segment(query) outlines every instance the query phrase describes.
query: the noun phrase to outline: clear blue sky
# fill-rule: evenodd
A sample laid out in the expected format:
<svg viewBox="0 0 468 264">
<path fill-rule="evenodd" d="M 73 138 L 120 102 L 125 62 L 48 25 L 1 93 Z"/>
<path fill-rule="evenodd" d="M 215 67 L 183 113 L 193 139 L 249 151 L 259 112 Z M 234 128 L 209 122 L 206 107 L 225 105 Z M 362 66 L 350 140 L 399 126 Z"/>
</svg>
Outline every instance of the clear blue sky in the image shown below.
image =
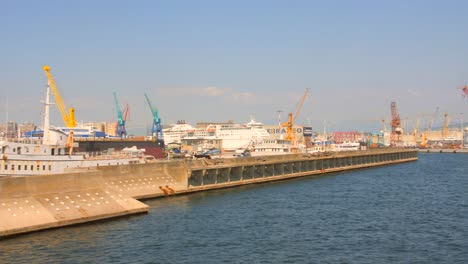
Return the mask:
<svg viewBox="0 0 468 264">
<path fill-rule="evenodd" d="M 434 113 L 436 107 L 453 115 L 464 112 L 468 116 L 468 102 L 456 88 L 468 84 L 468 1 L 233 1 L 1 1 L 0 18 L 0 81 L 2 114 L 8 101 L 8 120 L 39 122 L 47 81 L 41 65 L 48 64 L 67 107 L 75 106 L 78 121 L 110 121 L 116 119 L 112 92 L 117 92 L 122 107 L 128 102 L 131 110 L 128 128 L 140 131 L 151 124 L 151 115 L 143 98 L 146 91 L 159 111 L 165 125 L 181 119 L 190 122 L 235 120 L 240 123 L 247 122 L 250 115 L 267 124 L 277 124 L 277 111 L 294 112 L 306 87 L 312 88 L 297 123 L 310 124 L 320 131 L 324 119 L 331 129 L 360 129 L 370 124 L 380 127 L 378 120 L 390 117 L 390 102 L 395 99 L 401 116 L 414 123 L 417 113 Z M 53 124 L 62 125 L 58 110 L 54 107 Z M 2 124 L 7 117 L 4 113 L 0 118 Z"/>
</svg>

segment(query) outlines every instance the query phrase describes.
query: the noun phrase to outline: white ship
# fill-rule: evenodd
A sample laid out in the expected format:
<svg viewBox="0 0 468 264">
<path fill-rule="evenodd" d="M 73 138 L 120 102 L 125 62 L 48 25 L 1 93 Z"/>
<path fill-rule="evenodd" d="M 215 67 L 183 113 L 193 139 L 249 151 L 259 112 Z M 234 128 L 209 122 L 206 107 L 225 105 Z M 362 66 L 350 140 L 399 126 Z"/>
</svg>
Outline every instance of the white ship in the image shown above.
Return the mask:
<svg viewBox="0 0 468 264">
<path fill-rule="evenodd" d="M 5 140 L 0 140 L 0 176 L 26 176 L 41 175 L 60 174 L 69 172 L 86 170 L 100 166 L 106 166 L 136 164 L 145 163 L 154 161 L 153 156 L 144 156 L 144 150 L 138 150 L 134 148 L 127 149 L 119 152 L 95 153 L 73 153 L 73 148 L 75 143 L 73 143 L 73 133 L 65 134 L 65 132 L 54 129 L 50 129 L 49 120 L 49 96 L 50 92 L 48 86 L 45 105 L 44 126 L 44 131 L 42 140 L 38 140 L 23 138 L 15 141 Z"/>
<path fill-rule="evenodd" d="M 68 135 L 70 131 L 73 131 L 74 135 L 73 133 L 74 138 L 92 138 L 99 137 L 103 138 L 106 136 L 104 132 L 100 131 L 97 127 L 93 126 L 78 126 L 76 127 L 55 127 L 51 128 L 62 132 L 63 132 Z M 43 136 L 43 131 L 41 130 L 34 130 L 32 131 L 28 131 L 23 134 L 23 137 L 28 138 L 42 138 Z"/>
<path fill-rule="evenodd" d="M 262 156 L 281 155 L 295 153 L 299 152 L 298 146 L 292 145 L 289 140 L 279 139 L 265 139 L 256 143 L 250 150 L 250 156 Z"/>
<path fill-rule="evenodd" d="M 76 138 L 89 138 L 100 137 L 104 137 L 106 136 L 104 132 L 100 131 L 96 126 L 78 126 L 73 128 L 67 127 L 56 127 L 56 129 L 61 131 L 67 134 L 71 131 L 73 131 L 73 136 Z"/>
<path fill-rule="evenodd" d="M 344 142 L 340 144 L 335 144 L 333 148 L 330 150 L 334 151 L 338 151 L 336 152 L 343 151 L 355 151 L 359 150 L 360 146 L 361 145 L 357 142 Z"/>
<path fill-rule="evenodd" d="M 213 139 L 222 140 L 222 149 L 225 151 L 233 151 L 246 149 L 253 143 L 259 142 L 266 139 L 271 139 L 270 135 L 264 127 L 263 123 L 257 122 L 252 119 L 250 122 L 244 125 L 232 123 L 222 124 L 216 124 L 208 125 L 206 129 L 195 128 L 187 124 L 178 124 L 170 128 L 163 131 L 165 144 L 176 143 L 181 143 L 181 139 L 204 139 L 208 140 Z"/>
<path fill-rule="evenodd" d="M 196 130 L 192 125 L 188 124 L 183 121 L 180 121 L 176 123 L 178 124 L 174 124 L 169 128 L 163 129 L 163 136 L 164 142 L 165 144 L 169 144 L 174 143 L 179 144 L 181 143 L 181 139 L 187 136 L 189 132 L 193 132 Z"/>
</svg>

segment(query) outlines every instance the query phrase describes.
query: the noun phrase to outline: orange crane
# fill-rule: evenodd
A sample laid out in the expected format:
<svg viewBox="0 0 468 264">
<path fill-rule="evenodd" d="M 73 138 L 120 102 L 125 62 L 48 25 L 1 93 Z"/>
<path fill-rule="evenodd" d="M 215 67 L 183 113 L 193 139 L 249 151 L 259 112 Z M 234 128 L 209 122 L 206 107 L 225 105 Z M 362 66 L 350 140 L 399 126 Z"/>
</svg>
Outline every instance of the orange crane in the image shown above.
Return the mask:
<svg viewBox="0 0 468 264">
<path fill-rule="evenodd" d="M 419 129 L 420 120 L 421 116 L 422 115 L 418 114 L 417 117 L 416 123 L 414 128 L 413 131 L 413 135 L 415 142 L 417 141 L 417 137 Z"/>
<path fill-rule="evenodd" d="M 288 115 L 288 120 L 287 122 L 283 122 L 281 126 L 286 127 L 286 137 L 285 139 L 290 141 L 293 143 L 291 144 L 296 144 L 296 137 L 293 128 L 293 126 L 297 118 L 305 100 L 306 96 L 310 89 L 311 88 L 306 88 L 306 90 L 301 99 L 294 115 L 294 117 L 292 112 L 291 111 Z"/>
<path fill-rule="evenodd" d="M 43 67 L 43 71 L 44 70 L 48 79 L 48 84 L 51 89 L 52 89 L 54 96 L 56 102 L 66 127 L 76 127 L 76 122 L 74 113 L 75 109 L 70 107 L 69 112 L 69 116 L 67 113 L 66 108 L 61 97 L 57 88 L 54 80 L 50 72 L 50 67 L 46 65 L 44 66 Z"/>
</svg>

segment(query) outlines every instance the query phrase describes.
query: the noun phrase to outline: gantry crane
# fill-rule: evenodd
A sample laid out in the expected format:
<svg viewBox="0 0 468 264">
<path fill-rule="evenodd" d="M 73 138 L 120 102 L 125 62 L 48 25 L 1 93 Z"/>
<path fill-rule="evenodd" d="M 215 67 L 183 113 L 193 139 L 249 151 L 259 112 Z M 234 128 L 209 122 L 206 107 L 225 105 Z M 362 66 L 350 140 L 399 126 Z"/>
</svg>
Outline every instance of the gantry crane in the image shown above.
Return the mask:
<svg viewBox="0 0 468 264">
<path fill-rule="evenodd" d="M 157 108 L 154 108 L 149 98 L 146 93 L 144 94 L 149 107 L 151 111 L 153 116 L 153 120 L 152 133 L 153 139 L 158 140 L 162 140 L 163 138 L 161 121 L 160 117 L 159 117 Z"/>
<path fill-rule="evenodd" d="M 120 109 L 118 102 L 116 93 L 114 91 L 114 97 L 115 105 L 117 113 L 118 120 L 117 120 L 115 132 L 116 136 L 123 137 L 121 138 L 126 137 L 127 133 L 126 131 L 125 124 L 128 112 L 128 103 L 126 106 L 124 110 L 125 116 Z"/>
<path fill-rule="evenodd" d="M 391 102 L 391 111 L 392 117 L 391 126 L 392 130 L 391 131 L 390 144 L 391 146 L 395 146 L 402 142 L 401 136 L 403 131 L 402 132 L 400 116 L 397 110 L 396 103 L 397 102 Z"/>
<path fill-rule="evenodd" d="M 439 113 L 439 108 L 437 105 L 436 110 L 434 114 L 431 119 L 429 130 L 432 131 L 433 128 L 435 123 L 437 122 L 437 120 Z"/>
<path fill-rule="evenodd" d="M 293 128 L 293 126 L 297 118 L 302 107 L 308 92 L 309 92 L 310 88 L 306 88 L 306 90 L 301 99 L 294 115 L 294 117 L 292 112 L 291 111 L 288 115 L 288 120 L 287 122 L 283 122 L 282 126 L 287 128 L 286 129 L 286 137 L 285 139 L 290 141 L 294 144 L 296 144 L 296 137 Z"/>
<path fill-rule="evenodd" d="M 56 103 L 58 107 L 65 125 L 65 126 L 70 127 L 76 127 L 76 122 L 74 113 L 75 109 L 70 107 L 69 112 L 69 116 L 67 113 L 66 108 L 57 88 L 54 80 L 50 72 L 50 67 L 44 64 L 43 69 L 45 72 L 48 79 L 48 86 L 52 89 Z"/>
</svg>

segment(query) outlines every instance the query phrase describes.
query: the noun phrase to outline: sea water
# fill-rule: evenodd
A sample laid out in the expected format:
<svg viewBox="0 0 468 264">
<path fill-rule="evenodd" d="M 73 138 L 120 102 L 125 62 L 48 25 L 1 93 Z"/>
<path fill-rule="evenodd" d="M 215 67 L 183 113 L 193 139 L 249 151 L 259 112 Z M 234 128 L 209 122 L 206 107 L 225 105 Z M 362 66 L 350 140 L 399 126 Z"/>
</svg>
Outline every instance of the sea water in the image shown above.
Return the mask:
<svg viewBox="0 0 468 264">
<path fill-rule="evenodd" d="M 336 173 L 284 181 L 259 184 L 145 201 L 151 208 L 149 214 L 136 215 L 92 223 L 41 231 L 0 240 L 0 263 L 346 263 L 468 263 L 468 154 L 437 154 L 421 153 L 418 161 L 387 166 Z"/>
</svg>

